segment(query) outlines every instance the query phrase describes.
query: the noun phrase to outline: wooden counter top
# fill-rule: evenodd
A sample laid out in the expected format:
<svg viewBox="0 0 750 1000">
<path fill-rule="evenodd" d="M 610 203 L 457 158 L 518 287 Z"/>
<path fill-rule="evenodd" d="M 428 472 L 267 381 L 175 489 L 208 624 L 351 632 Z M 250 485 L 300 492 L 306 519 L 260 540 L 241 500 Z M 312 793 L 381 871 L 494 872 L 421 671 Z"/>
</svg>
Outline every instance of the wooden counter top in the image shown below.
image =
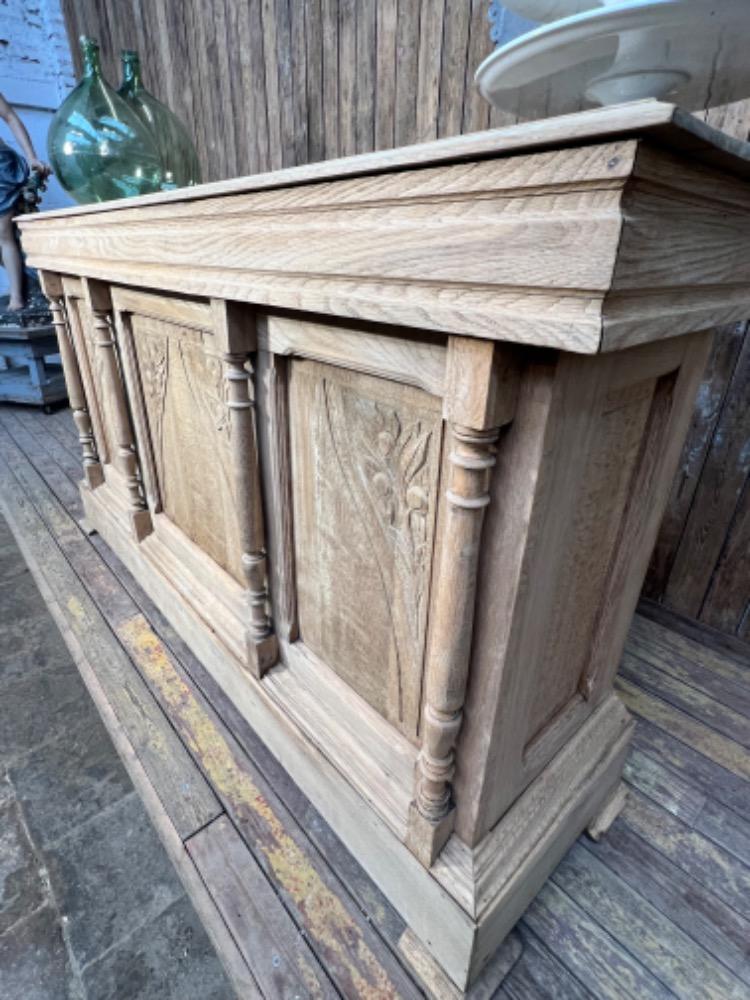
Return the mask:
<svg viewBox="0 0 750 1000">
<path fill-rule="evenodd" d="M 750 197 L 741 178 L 750 173 L 750 146 L 722 135 L 671 105 L 645 101 L 429 143 L 139 198 L 22 217 L 19 221 L 29 262 L 36 267 L 190 295 L 230 298 L 266 307 L 298 310 L 588 353 L 614 350 L 745 317 L 750 303 L 750 247 L 746 239 Z"/>
</svg>

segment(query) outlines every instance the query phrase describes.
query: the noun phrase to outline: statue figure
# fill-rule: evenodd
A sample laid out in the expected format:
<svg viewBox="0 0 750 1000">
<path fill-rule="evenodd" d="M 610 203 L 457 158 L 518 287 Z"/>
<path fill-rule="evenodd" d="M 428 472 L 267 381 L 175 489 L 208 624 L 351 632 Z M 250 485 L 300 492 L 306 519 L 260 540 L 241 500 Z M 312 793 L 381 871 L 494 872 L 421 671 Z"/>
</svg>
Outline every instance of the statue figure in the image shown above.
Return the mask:
<svg viewBox="0 0 750 1000">
<path fill-rule="evenodd" d="M 32 207 L 38 200 L 38 191 L 51 172 L 51 168 L 37 157 L 29 133 L 13 107 L 0 95 L 0 116 L 7 124 L 23 152 L 22 156 L 0 139 L 0 254 L 9 279 L 10 289 L 8 311 L 15 312 L 23 310 L 26 303 L 24 291 L 24 269 L 23 260 L 13 223 L 13 218 L 25 200 Z"/>
</svg>

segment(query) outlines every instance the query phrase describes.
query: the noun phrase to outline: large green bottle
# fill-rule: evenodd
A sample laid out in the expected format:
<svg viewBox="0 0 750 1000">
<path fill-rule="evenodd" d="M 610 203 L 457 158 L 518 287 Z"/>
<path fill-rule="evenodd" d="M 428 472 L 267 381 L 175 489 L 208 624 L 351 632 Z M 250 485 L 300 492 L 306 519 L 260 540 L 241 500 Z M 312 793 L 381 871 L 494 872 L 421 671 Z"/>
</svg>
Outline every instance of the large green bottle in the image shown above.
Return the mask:
<svg viewBox="0 0 750 1000">
<path fill-rule="evenodd" d="M 83 59 L 83 77 L 54 115 L 48 133 L 48 155 L 53 168 L 62 186 L 80 203 L 98 202 L 150 193 L 162 189 L 163 171 L 155 140 L 132 109 L 101 76 L 98 42 L 83 35 L 80 40 Z"/>
<path fill-rule="evenodd" d="M 139 53 L 133 50 L 122 50 L 123 79 L 118 93 L 138 115 L 156 140 L 164 170 L 163 189 L 187 186 L 199 183 L 201 179 L 199 162 L 191 139 L 184 125 L 175 114 L 143 86 Z"/>
</svg>

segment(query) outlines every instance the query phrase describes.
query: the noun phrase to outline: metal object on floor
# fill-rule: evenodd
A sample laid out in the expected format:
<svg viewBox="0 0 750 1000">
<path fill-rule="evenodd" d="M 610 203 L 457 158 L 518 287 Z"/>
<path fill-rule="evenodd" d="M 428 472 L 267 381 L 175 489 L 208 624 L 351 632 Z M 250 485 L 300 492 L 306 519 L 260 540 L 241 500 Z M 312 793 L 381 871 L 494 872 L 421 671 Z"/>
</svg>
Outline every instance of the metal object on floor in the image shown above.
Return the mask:
<svg viewBox="0 0 750 1000">
<path fill-rule="evenodd" d="M 0 324 L 0 401 L 28 403 L 43 407 L 48 413 L 52 405 L 67 399 L 67 395 L 54 326 L 50 324 L 40 326 L 12 326 Z"/>
</svg>

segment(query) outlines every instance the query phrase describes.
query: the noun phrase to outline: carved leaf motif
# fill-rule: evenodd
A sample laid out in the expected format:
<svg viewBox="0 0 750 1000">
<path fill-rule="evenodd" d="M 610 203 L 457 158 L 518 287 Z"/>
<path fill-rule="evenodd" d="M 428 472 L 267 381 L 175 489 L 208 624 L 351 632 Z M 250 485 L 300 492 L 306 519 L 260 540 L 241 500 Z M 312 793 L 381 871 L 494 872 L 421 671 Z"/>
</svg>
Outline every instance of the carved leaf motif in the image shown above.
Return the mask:
<svg viewBox="0 0 750 1000">
<path fill-rule="evenodd" d="M 428 544 L 434 499 L 429 458 L 435 435 L 435 426 L 425 425 L 419 417 L 409 419 L 385 404 L 365 399 L 327 379 L 323 387 L 328 427 L 356 506 L 367 529 L 380 535 L 385 543 L 372 545 L 393 623 L 399 674 L 399 692 L 402 687 L 401 673 L 409 662 L 413 667 L 421 662 L 426 622 L 429 558 Z M 392 555 L 397 583 L 390 583 L 392 571 L 387 564 L 388 552 Z M 395 599 L 399 607 L 390 606 Z"/>
<path fill-rule="evenodd" d="M 230 432 L 229 411 L 227 405 L 227 387 L 221 363 L 216 357 L 206 356 L 206 373 L 208 377 L 207 381 L 208 385 L 204 387 L 203 402 L 212 415 L 212 421 L 218 433 L 228 438 Z M 208 386 L 212 387 L 213 391 L 209 391 Z"/>
<path fill-rule="evenodd" d="M 153 422 L 152 437 L 159 469 L 163 470 L 163 429 L 166 400 L 166 388 L 169 365 L 169 340 L 165 337 L 150 336 L 142 338 L 139 359 L 144 393 Z"/>
</svg>

